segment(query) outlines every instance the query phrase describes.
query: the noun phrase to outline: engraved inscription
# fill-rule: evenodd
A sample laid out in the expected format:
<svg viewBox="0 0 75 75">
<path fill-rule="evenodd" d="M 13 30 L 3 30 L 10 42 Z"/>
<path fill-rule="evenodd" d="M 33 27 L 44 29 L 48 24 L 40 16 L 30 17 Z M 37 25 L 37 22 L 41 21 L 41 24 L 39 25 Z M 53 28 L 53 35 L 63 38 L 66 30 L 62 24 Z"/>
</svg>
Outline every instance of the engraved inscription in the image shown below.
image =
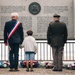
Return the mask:
<svg viewBox="0 0 75 75">
<path fill-rule="evenodd" d="M 17 12 L 21 12 L 26 10 L 26 7 L 24 6 L 1 6 L 1 13 L 6 13 Z"/>
<path fill-rule="evenodd" d="M 20 20 L 23 24 L 24 30 L 32 29 L 32 17 L 28 16 L 24 16 L 23 18 L 23 15 L 20 19 Z"/>
<path fill-rule="evenodd" d="M 60 13 L 66 11 L 68 11 L 68 6 L 44 6 L 44 13 Z"/>
<path fill-rule="evenodd" d="M 49 24 L 50 20 L 51 17 L 45 16 L 42 17 L 42 16 L 38 17 L 37 18 L 37 32 L 40 33 L 46 33 L 47 32 L 47 28 Z"/>
<path fill-rule="evenodd" d="M 4 29 L 5 22 L 10 20 L 10 17 L 8 16 L 1 16 L 1 23 L 0 27 L 1 25 L 1 30 L 5 30 Z"/>
</svg>

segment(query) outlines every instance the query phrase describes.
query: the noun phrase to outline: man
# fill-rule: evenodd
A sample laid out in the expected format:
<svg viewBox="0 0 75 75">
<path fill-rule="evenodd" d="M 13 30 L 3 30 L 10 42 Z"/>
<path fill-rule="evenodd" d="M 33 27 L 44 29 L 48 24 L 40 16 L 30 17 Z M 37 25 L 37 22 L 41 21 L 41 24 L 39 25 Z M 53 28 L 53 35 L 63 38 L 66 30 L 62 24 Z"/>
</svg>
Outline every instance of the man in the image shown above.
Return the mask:
<svg viewBox="0 0 75 75">
<path fill-rule="evenodd" d="M 13 71 L 14 68 L 15 71 L 19 71 L 18 68 L 18 58 L 19 48 L 19 44 L 22 44 L 24 38 L 23 34 L 23 30 L 22 23 L 21 24 L 18 20 L 17 22 L 19 16 L 18 13 L 14 12 L 16 13 L 11 13 L 12 20 L 5 23 L 4 32 L 4 42 L 7 47 L 7 43 L 8 44 L 10 48 L 9 49 L 9 56 L 10 66 L 10 70 L 8 71 Z"/>
<path fill-rule="evenodd" d="M 48 44 L 52 47 L 53 57 L 53 62 L 54 68 L 53 66 L 53 71 L 62 71 L 62 63 L 63 49 L 65 42 L 66 44 L 67 38 L 67 28 L 65 23 L 61 22 L 60 21 L 60 15 L 55 14 L 53 17 L 54 17 L 54 22 L 51 22 L 49 25 L 47 32 L 47 38 Z"/>
</svg>

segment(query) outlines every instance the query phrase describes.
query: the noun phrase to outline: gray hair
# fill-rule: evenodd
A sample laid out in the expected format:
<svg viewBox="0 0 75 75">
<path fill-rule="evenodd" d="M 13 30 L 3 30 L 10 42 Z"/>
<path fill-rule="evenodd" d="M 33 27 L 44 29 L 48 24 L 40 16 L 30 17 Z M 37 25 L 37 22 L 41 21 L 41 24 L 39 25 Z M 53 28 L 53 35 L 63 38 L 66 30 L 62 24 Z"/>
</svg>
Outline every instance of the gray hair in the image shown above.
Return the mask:
<svg viewBox="0 0 75 75">
<path fill-rule="evenodd" d="M 15 16 L 19 17 L 19 14 L 16 12 L 12 13 L 11 12 L 11 17 Z"/>
</svg>

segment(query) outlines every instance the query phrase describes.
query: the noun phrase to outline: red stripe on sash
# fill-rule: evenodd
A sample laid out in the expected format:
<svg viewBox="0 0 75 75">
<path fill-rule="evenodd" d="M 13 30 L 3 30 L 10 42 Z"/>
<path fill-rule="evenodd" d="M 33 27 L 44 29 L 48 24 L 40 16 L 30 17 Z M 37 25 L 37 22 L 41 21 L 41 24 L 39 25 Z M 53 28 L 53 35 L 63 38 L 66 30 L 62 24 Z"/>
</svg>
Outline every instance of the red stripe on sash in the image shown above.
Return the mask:
<svg viewBox="0 0 75 75">
<path fill-rule="evenodd" d="M 20 22 L 17 22 L 17 23 L 14 28 L 13 28 L 8 36 L 6 44 L 8 45 L 8 41 L 10 38 L 14 33 L 16 31 L 20 24 Z"/>
</svg>

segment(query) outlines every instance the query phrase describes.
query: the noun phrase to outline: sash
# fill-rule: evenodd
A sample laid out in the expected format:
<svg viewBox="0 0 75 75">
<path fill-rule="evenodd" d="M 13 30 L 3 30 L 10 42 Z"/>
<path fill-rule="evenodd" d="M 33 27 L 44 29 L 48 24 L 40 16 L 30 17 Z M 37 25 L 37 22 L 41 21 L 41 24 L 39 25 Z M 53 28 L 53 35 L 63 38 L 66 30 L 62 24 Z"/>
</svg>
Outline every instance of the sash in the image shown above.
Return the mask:
<svg viewBox="0 0 75 75">
<path fill-rule="evenodd" d="M 8 41 L 10 38 L 14 33 L 17 29 L 19 27 L 20 23 L 21 22 L 17 21 L 13 28 L 10 32 L 7 39 L 7 44 L 8 46 Z"/>
</svg>

